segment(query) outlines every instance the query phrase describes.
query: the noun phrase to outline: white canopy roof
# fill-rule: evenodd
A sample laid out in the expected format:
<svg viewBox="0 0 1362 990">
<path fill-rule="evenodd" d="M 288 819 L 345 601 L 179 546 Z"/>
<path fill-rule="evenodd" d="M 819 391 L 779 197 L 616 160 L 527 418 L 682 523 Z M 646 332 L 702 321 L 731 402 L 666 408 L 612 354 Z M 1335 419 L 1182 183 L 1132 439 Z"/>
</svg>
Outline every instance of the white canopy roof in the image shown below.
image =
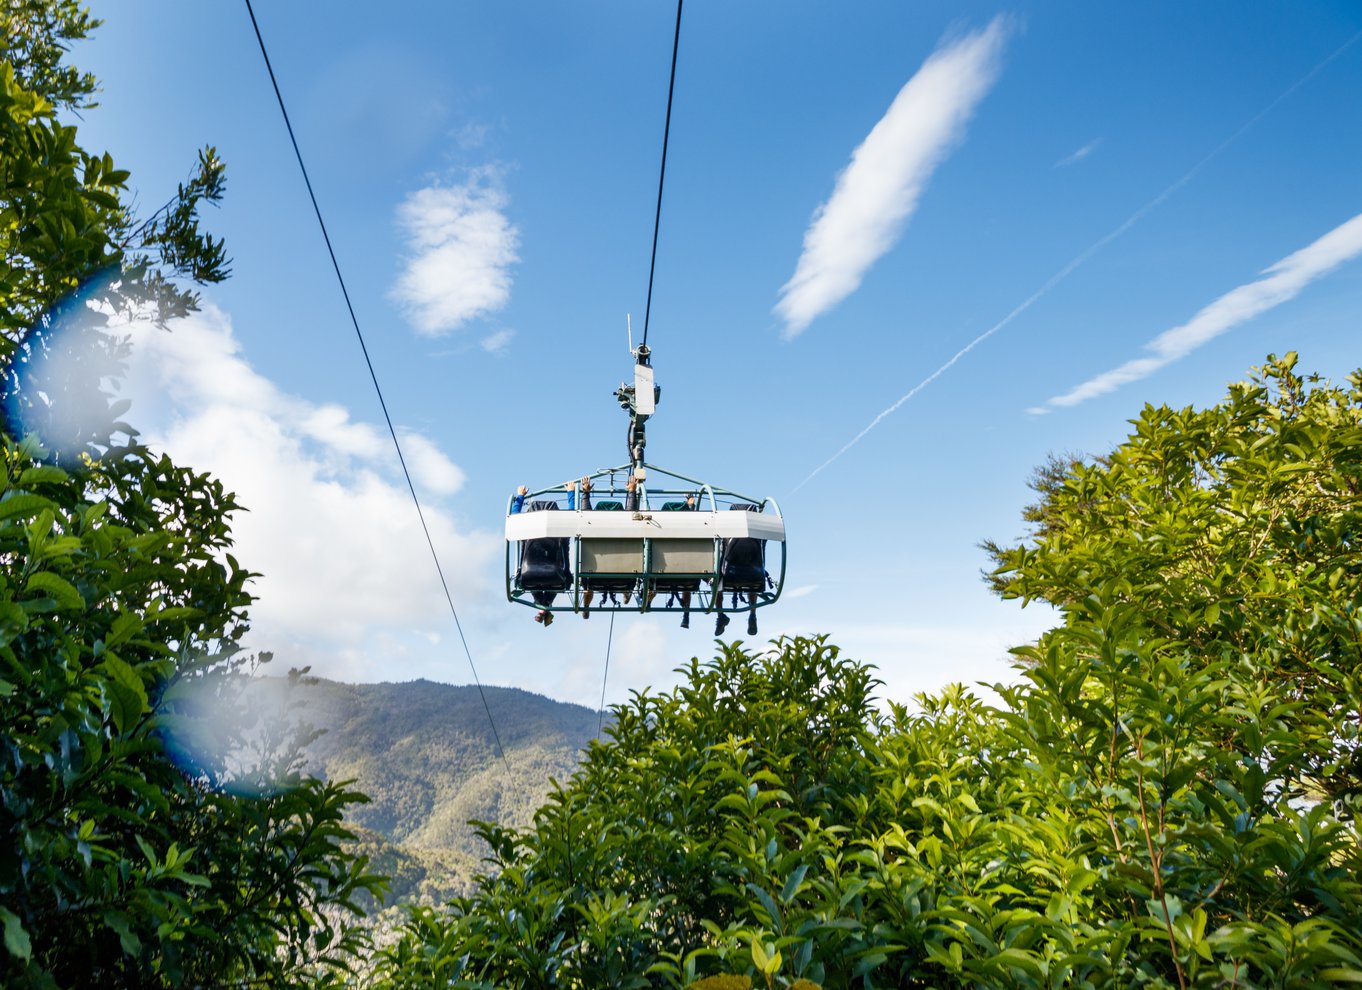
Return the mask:
<svg viewBox="0 0 1362 990">
<path fill-rule="evenodd" d="M 785 538 L 783 519 L 777 515 L 747 511 L 654 511 L 634 513 L 619 510 L 573 511 L 541 511 L 513 513 L 506 518 L 506 540 L 516 541 L 550 537 L 566 538 L 697 539 L 748 537 L 783 542 Z"/>
</svg>

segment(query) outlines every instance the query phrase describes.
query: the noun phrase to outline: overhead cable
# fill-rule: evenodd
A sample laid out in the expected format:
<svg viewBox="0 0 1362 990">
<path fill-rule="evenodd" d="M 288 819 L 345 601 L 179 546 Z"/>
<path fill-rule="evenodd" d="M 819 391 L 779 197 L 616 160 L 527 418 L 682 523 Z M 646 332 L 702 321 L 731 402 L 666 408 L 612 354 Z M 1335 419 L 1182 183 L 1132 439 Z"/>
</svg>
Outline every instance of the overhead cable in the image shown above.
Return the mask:
<svg viewBox="0 0 1362 990">
<path fill-rule="evenodd" d="M 598 722 L 597 739 L 602 731 L 605 706 L 605 699 L 606 689 L 613 636 L 613 628 L 615 616 L 613 609 L 610 614 L 610 618 L 601 695 L 600 705 L 598 709 Z"/>
<path fill-rule="evenodd" d="M 679 42 L 683 0 L 678 0 L 665 120 L 661 161 L 648 284 L 647 299 L 645 307 L 645 321 L 642 343 L 647 344 L 654 276 L 665 175 L 665 171 Z"/>
<path fill-rule="evenodd" d="M 244 0 L 292 146 L 360 347 L 413 502 L 447 602 L 491 727 L 498 754 L 509 772 L 510 766 L 473 659 L 419 499 L 362 332 L 307 170 L 250 0 Z"/>
</svg>

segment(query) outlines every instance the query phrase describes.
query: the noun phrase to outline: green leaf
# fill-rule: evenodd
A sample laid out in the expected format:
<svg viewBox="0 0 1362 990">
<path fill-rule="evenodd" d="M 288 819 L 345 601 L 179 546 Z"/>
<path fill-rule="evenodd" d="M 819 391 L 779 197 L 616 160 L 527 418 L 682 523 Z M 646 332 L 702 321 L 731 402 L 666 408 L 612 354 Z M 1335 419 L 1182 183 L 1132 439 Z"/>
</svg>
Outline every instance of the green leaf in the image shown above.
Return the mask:
<svg viewBox="0 0 1362 990">
<path fill-rule="evenodd" d="M 0 601 L 0 647 L 8 643 L 27 629 L 29 622 L 28 614 L 20 605 L 10 601 Z"/>
<path fill-rule="evenodd" d="M 751 953 L 753 961 L 757 969 L 762 972 L 767 972 L 767 968 L 770 962 L 770 958 L 762 941 L 759 935 L 753 934 L 751 938 Z"/>
<path fill-rule="evenodd" d="M 113 622 L 109 632 L 104 639 L 105 648 L 112 647 L 124 643 L 143 630 L 144 624 L 140 617 L 130 612 L 125 612 L 118 615 Z"/>
<path fill-rule="evenodd" d="M 18 916 L 8 909 L 0 906 L 0 917 L 3 921 L 5 946 L 10 955 L 25 961 L 31 960 L 32 948 L 29 934 L 25 930 Z"/>
<path fill-rule="evenodd" d="M 15 492 L 0 500 L 0 521 L 17 517 L 23 518 L 34 515 L 41 511 L 53 508 L 53 504 L 51 500 L 35 494 L 19 492 Z"/>
<path fill-rule="evenodd" d="M 103 920 L 108 927 L 118 934 L 121 947 L 125 955 L 135 957 L 140 955 L 142 950 L 142 943 L 136 934 L 131 930 L 128 917 L 124 912 L 111 910 L 103 913 Z"/>
<path fill-rule="evenodd" d="M 105 652 L 97 669 L 108 674 L 109 696 L 111 703 L 111 714 L 116 728 L 121 734 L 136 723 L 149 708 L 149 701 L 143 681 L 137 670 L 111 652 Z"/>
<path fill-rule="evenodd" d="M 788 905 L 796 895 L 810 867 L 807 863 L 801 863 L 790 875 L 783 886 L 780 895 L 780 903 Z"/>
<path fill-rule="evenodd" d="M 1318 977 L 1330 983 L 1362 983 L 1362 970 L 1346 967 L 1330 967 L 1319 970 Z"/>
<path fill-rule="evenodd" d="M 24 487 L 44 483 L 60 483 L 68 480 L 68 474 L 63 470 L 53 465 L 37 465 L 27 468 L 21 472 L 18 481 L 19 486 Z"/>
<path fill-rule="evenodd" d="M 74 586 L 64 579 L 50 572 L 40 571 L 30 576 L 26 586 L 27 591 L 36 591 L 44 593 L 56 600 L 59 608 L 83 610 L 86 604 L 84 599 Z"/>
</svg>

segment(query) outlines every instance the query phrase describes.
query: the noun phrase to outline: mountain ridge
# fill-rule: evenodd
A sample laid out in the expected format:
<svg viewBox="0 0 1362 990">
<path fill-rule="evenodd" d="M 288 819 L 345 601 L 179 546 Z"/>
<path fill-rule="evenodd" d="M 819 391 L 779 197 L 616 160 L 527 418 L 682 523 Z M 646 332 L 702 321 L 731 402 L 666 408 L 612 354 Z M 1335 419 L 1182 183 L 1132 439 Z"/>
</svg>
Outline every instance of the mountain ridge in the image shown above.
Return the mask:
<svg viewBox="0 0 1362 990">
<path fill-rule="evenodd" d="M 322 732 L 305 747 L 305 772 L 330 780 L 349 780 L 371 800 L 348 809 L 347 823 L 360 832 L 359 846 L 378 870 L 394 878 L 387 903 L 440 903 L 470 889 L 487 847 L 468 821 L 487 821 L 522 830 L 528 827 L 556 781 L 566 781 L 576 769 L 581 751 L 597 737 L 602 721 L 597 711 L 518 688 L 448 684 L 427 680 L 357 684 L 308 676 L 286 684 L 281 678 L 262 678 L 272 690 L 287 690 L 290 718 Z"/>
</svg>

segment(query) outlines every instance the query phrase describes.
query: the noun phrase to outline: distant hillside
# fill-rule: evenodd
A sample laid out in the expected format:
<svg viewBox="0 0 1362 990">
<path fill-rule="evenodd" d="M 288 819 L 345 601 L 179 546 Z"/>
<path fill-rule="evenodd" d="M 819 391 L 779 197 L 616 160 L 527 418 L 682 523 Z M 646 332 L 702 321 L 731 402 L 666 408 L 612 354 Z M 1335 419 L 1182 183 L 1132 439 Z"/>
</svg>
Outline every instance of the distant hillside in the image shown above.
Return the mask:
<svg viewBox="0 0 1362 990">
<path fill-rule="evenodd" d="M 522 690 L 490 687 L 483 688 L 506 756 L 506 764 L 498 757 L 487 713 L 476 687 L 446 685 L 428 681 L 354 685 L 311 679 L 299 687 L 305 720 L 326 732 L 308 748 L 311 771 L 332 780 L 353 779 L 372 802 L 352 809 L 350 822 L 366 831 L 362 844 L 379 870 L 395 878 L 390 901 L 438 902 L 465 890 L 486 849 L 466 823 L 470 818 L 525 828 L 549 792 L 551 779 L 565 781 L 575 769 L 579 753 L 597 733 L 598 713 L 582 706 L 566 704 Z"/>
</svg>

